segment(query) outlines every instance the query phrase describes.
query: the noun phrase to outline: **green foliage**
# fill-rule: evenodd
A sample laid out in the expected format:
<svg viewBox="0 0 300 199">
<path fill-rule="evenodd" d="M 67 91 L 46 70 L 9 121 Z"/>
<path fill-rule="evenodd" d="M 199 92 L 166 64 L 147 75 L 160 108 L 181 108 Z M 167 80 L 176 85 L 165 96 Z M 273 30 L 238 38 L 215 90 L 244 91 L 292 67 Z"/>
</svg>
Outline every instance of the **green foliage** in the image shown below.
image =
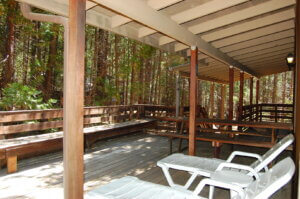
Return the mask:
<svg viewBox="0 0 300 199">
<path fill-rule="evenodd" d="M 53 107 L 53 103 L 54 105 L 57 101 L 53 99 L 49 99 L 49 101 L 45 103 L 44 103 L 42 99 L 41 92 L 32 87 L 20 84 L 21 83 L 12 83 L 2 90 L 3 96 L 0 102 L 0 108 L 4 110 L 28 109 L 48 109 Z"/>
</svg>

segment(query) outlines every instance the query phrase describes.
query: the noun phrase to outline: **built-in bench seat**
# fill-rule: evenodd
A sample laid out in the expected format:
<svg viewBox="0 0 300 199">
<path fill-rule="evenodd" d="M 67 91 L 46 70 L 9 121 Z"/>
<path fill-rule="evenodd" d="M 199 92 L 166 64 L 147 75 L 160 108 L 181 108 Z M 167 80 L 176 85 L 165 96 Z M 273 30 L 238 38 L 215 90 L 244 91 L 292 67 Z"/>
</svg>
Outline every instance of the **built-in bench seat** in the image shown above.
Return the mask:
<svg viewBox="0 0 300 199">
<path fill-rule="evenodd" d="M 17 171 L 17 160 L 23 158 L 46 153 L 54 151 L 61 150 L 63 146 L 62 116 L 62 110 L 50 110 L 1 112 L 0 127 L 0 136 L 7 136 L 6 139 L 0 140 L 0 166 L 7 165 L 7 172 L 12 173 Z M 155 119 L 140 118 L 139 107 L 129 106 L 121 106 L 119 107 L 99 107 L 85 108 L 85 114 L 84 123 L 86 127 L 83 129 L 84 137 L 84 143 L 85 149 L 88 148 L 99 139 L 109 138 L 113 137 L 141 131 L 145 129 L 156 125 Z M 49 128 L 56 132 L 48 133 Z"/>
<path fill-rule="evenodd" d="M 6 160 L 8 173 L 11 173 L 17 171 L 17 162 L 18 156 L 24 157 L 35 154 L 40 154 L 46 152 L 62 149 L 63 144 L 63 131 L 48 133 L 44 134 L 22 137 L 10 139 L 0 140 L 0 160 Z M 152 127 L 155 123 L 155 119 L 138 119 L 136 120 L 118 123 L 84 128 L 84 139 L 85 147 L 89 147 L 96 141 L 100 139 L 113 137 L 130 133 L 141 131 L 145 128 Z"/>
</svg>

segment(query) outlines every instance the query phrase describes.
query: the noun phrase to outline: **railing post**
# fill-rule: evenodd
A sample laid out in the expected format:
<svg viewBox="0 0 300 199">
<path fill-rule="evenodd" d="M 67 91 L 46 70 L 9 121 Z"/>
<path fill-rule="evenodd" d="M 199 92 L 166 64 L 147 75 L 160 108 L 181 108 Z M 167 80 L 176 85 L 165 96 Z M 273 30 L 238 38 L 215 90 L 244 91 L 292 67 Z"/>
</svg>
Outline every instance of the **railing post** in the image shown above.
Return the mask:
<svg viewBox="0 0 300 199">
<path fill-rule="evenodd" d="M 262 122 L 262 105 L 260 105 L 260 112 L 259 110 L 260 114 L 260 122 Z"/>
<path fill-rule="evenodd" d="M 275 121 L 277 124 L 278 120 L 278 115 L 277 111 L 278 107 L 277 109 L 277 104 L 275 104 Z"/>
</svg>

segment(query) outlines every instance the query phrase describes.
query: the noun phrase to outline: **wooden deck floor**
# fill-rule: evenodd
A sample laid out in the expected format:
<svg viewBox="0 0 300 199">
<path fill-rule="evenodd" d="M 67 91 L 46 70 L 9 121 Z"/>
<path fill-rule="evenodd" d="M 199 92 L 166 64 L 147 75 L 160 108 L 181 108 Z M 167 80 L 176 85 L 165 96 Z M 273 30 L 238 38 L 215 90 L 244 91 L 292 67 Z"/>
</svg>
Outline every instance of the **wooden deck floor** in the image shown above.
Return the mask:
<svg viewBox="0 0 300 199">
<path fill-rule="evenodd" d="M 90 190 L 97 186 L 105 184 L 109 182 L 113 179 L 128 175 L 136 176 L 143 180 L 166 185 L 167 183 L 160 168 L 155 166 L 157 161 L 168 155 L 169 149 L 168 138 L 141 133 L 121 137 L 109 140 L 99 142 L 91 149 L 87 151 L 84 157 L 85 161 L 85 191 Z M 0 198 L 7 198 L 11 199 L 20 198 L 56 198 L 54 199 L 63 198 L 63 191 L 62 184 L 63 180 L 62 175 L 63 170 L 62 163 L 62 152 L 59 152 L 19 161 L 19 172 L 7 175 L 5 168 L 0 171 Z M 212 157 L 212 148 L 209 143 L 197 142 L 198 149 L 197 154 L 201 156 Z M 290 183 L 272 197 L 278 199 L 283 198 L 290 199 Z M 188 176 L 185 172 L 173 172 L 176 182 L 183 184 L 186 180 Z M 235 146 L 235 150 L 249 151 L 263 153 L 267 149 L 262 149 L 250 147 Z M 229 198 L 228 191 L 217 189 L 215 198 L 225 199 Z M 221 158 L 226 158 L 230 152 L 228 144 L 222 147 Z M 289 152 L 285 152 L 279 159 L 289 155 Z M 248 160 L 243 159 L 239 162 L 248 163 Z"/>
</svg>

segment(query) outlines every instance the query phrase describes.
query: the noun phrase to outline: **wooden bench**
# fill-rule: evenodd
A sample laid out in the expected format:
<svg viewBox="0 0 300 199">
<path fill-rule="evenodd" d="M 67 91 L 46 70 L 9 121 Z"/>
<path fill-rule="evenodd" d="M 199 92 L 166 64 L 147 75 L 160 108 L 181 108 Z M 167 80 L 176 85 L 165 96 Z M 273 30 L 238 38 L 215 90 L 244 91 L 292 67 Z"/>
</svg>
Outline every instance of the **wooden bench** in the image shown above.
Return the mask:
<svg viewBox="0 0 300 199">
<path fill-rule="evenodd" d="M 273 146 L 276 142 L 278 138 L 282 137 L 286 134 L 279 134 L 275 131 L 280 130 L 290 131 L 293 129 L 291 124 L 285 123 L 259 122 L 246 122 L 232 121 L 216 119 L 202 119 L 196 119 L 197 125 L 197 129 L 196 140 L 211 142 L 215 149 L 215 156 L 217 157 L 222 143 L 238 145 L 252 146 L 257 147 L 264 147 L 269 148 Z M 159 121 L 180 123 L 185 126 L 180 132 L 173 130 L 167 129 L 163 132 L 158 132 L 157 135 L 164 136 L 168 137 L 170 141 L 170 153 L 172 153 L 172 141 L 177 138 L 181 140 L 188 140 L 188 133 L 187 126 L 188 122 L 187 118 L 163 117 L 154 117 Z M 244 131 L 240 129 L 234 130 L 219 129 L 207 128 L 207 125 L 232 126 L 258 128 L 261 130 L 250 130 Z M 163 127 L 158 124 L 156 129 L 163 129 Z M 181 151 L 181 141 L 178 148 L 178 151 Z M 260 131 L 264 128 L 265 129 L 269 129 L 269 131 Z"/>
<path fill-rule="evenodd" d="M 5 139 L 0 140 L 0 165 L 7 165 L 7 172 L 10 173 L 17 171 L 17 160 L 21 158 L 25 158 L 30 156 L 42 154 L 62 149 L 63 145 L 62 118 L 62 110 L 57 110 L 18 111 L 0 112 L 1 117 L 0 122 L 3 126 L 0 126 L 0 135 L 9 137 Z M 85 116 L 84 121 L 85 127 L 83 131 L 84 135 L 84 143 L 86 148 L 89 147 L 99 139 L 109 138 L 135 132 L 141 131 L 146 128 L 153 127 L 156 123 L 154 119 L 142 119 L 139 110 L 139 106 L 120 106 L 116 107 L 99 107 L 85 108 Z M 50 129 L 56 132 L 44 132 Z M 12 135 L 21 136 L 12 138 Z"/>
</svg>

